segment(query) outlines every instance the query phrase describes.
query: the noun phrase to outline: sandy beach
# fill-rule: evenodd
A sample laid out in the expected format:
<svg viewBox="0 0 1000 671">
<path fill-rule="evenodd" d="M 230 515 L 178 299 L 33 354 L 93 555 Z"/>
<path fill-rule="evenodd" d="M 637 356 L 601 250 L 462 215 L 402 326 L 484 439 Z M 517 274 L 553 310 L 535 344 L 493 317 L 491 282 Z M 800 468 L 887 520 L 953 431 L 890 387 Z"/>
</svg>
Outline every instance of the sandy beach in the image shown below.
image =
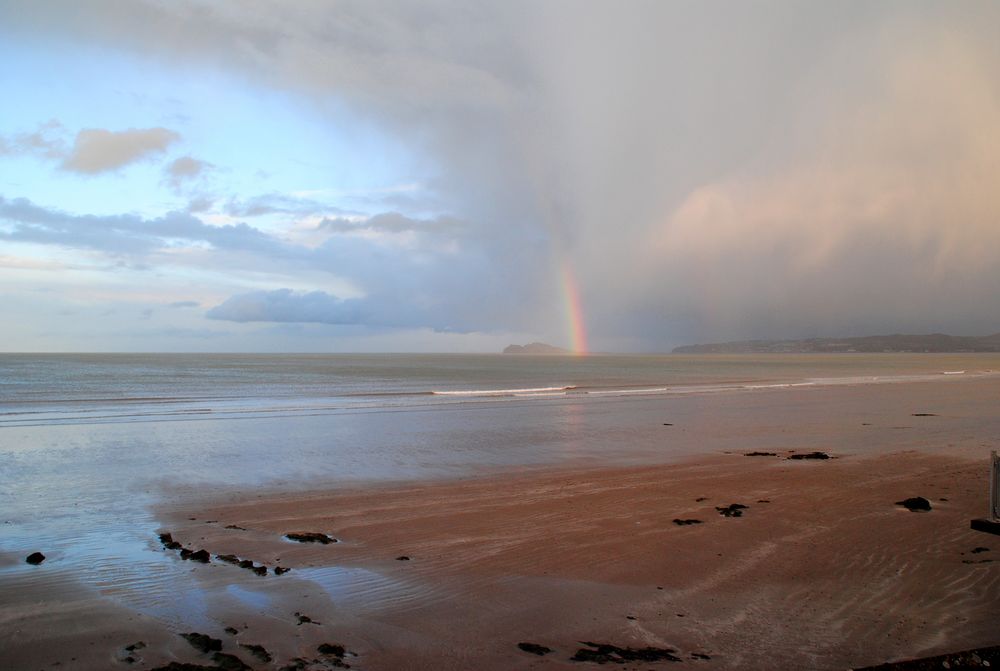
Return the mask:
<svg viewBox="0 0 1000 671">
<path fill-rule="evenodd" d="M 184 663 L 226 668 L 480 669 L 587 668 L 598 662 L 624 663 L 624 668 L 656 668 L 679 664 L 707 669 L 842 669 L 999 644 L 996 624 L 1000 615 L 1000 541 L 968 526 L 986 507 L 986 460 L 998 383 L 993 378 L 950 384 L 921 383 L 721 396 L 700 402 L 710 411 L 681 423 L 665 421 L 641 430 L 695 439 L 701 425 L 731 435 L 701 457 L 637 466 L 522 467 L 461 478 L 306 489 L 177 491 L 154 510 L 160 532 L 188 551 L 207 550 L 209 563 L 186 559 L 151 533 L 146 550 L 186 568 L 200 586 L 196 598 L 186 594 L 184 627 L 135 611 L 114 593 L 127 585 L 83 585 L 43 564 L 5 580 L 0 619 L 0 641 L 5 668 L 157 668 Z M 202 652 L 178 634 L 204 633 L 222 649 Z M 911 497 L 926 497 L 933 509 L 914 513 L 896 503 Z M 287 533 L 322 533 L 337 542 L 292 542 Z M 262 577 L 226 559 L 268 567 Z M 8 548 L 1 558 L 8 567 L 24 558 Z M 818 449 L 831 459 L 789 459 Z M 745 449 L 729 449 L 742 432 Z"/>
</svg>

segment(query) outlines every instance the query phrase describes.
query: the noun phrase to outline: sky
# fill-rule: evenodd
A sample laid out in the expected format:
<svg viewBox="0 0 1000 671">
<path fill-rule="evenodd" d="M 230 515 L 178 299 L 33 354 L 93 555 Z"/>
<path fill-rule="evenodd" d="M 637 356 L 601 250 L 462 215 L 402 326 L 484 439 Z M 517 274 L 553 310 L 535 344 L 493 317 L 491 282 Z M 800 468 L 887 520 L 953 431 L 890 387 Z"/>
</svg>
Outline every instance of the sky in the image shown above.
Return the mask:
<svg viewBox="0 0 1000 671">
<path fill-rule="evenodd" d="M 440 2 L 93 0 L 78 3 L 0 0 L 0 351 L 495 352 L 510 343 L 539 340 L 580 351 L 657 352 L 682 344 L 745 339 L 939 332 L 973 335 L 1000 331 L 1000 4 L 993 2 L 558 1 Z"/>
</svg>

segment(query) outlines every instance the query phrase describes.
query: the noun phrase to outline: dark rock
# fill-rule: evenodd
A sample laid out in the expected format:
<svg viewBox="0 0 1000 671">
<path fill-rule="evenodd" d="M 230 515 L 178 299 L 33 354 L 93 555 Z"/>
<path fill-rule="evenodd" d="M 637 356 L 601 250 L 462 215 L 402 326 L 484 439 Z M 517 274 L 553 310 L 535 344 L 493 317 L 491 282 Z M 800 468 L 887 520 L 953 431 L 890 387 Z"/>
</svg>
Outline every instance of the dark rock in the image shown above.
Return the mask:
<svg viewBox="0 0 1000 671">
<path fill-rule="evenodd" d="M 26 563 L 34 565 L 38 565 L 42 563 L 46 558 L 41 552 L 34 552 L 29 555 L 25 558 Z"/>
<path fill-rule="evenodd" d="M 277 566 L 275 567 L 274 567 L 273 571 L 275 575 L 281 575 L 290 571 L 291 569 L 283 567 Z"/>
<path fill-rule="evenodd" d="M 321 662 L 325 668 L 333 667 L 338 668 L 350 668 L 350 665 L 343 661 L 344 656 L 350 654 L 342 645 L 325 643 L 318 646 L 317 650 L 323 656 L 323 660 L 314 660 L 314 662 Z"/>
<path fill-rule="evenodd" d="M 237 565 L 241 562 L 237 556 L 230 554 L 226 554 L 224 555 L 216 555 L 216 559 L 220 561 L 236 565 Z"/>
<path fill-rule="evenodd" d="M 919 413 L 912 413 L 911 416 L 918 417 L 925 417 L 938 416 L 934 413 L 930 413 L 923 412 Z"/>
<path fill-rule="evenodd" d="M 719 514 L 725 517 L 742 517 L 742 511 L 749 508 L 749 506 L 737 503 L 733 503 L 728 506 L 722 507 L 715 507 Z"/>
<path fill-rule="evenodd" d="M 896 502 L 896 505 L 903 506 L 912 512 L 931 511 L 931 504 L 926 498 L 920 497 L 912 497 L 904 500 Z"/>
<path fill-rule="evenodd" d="M 704 523 L 700 520 L 696 519 L 683 519 L 675 518 L 672 523 L 679 526 L 700 524 Z"/>
<path fill-rule="evenodd" d="M 822 460 L 831 459 L 830 455 L 823 452 L 815 451 L 814 452 L 806 453 L 792 454 L 787 458 L 791 460 Z"/>
<path fill-rule="evenodd" d="M 319 625 L 320 623 L 315 621 L 308 616 L 302 614 L 298 612 L 294 613 L 298 621 L 298 625 L 306 623 L 310 623 Z"/>
<path fill-rule="evenodd" d="M 253 560 L 241 560 L 238 564 L 239 568 L 252 569 L 254 565 Z"/>
<path fill-rule="evenodd" d="M 694 500 L 697 502 L 702 502 L 708 500 L 708 497 L 699 497 Z"/>
<path fill-rule="evenodd" d="M 757 503 L 764 504 L 769 504 L 770 502 L 770 500 L 766 499 L 759 499 L 758 498 Z"/>
<path fill-rule="evenodd" d="M 164 548 L 172 550 L 177 550 L 182 548 L 181 544 L 173 539 L 171 534 L 169 533 L 163 533 L 158 535 L 160 541 Z"/>
<path fill-rule="evenodd" d="M 337 543 L 337 539 L 331 537 L 323 533 L 315 532 L 292 532 L 286 534 L 285 537 L 290 540 L 303 543 L 312 542 L 317 542 L 323 544 Z"/>
<path fill-rule="evenodd" d="M 541 656 L 545 655 L 553 651 L 549 648 L 539 644 L 528 642 L 521 642 L 516 645 L 522 651 Z"/>
<path fill-rule="evenodd" d="M 181 558 L 186 560 L 190 558 L 193 553 L 194 552 L 189 549 L 183 548 L 180 552 L 180 556 Z"/>
<path fill-rule="evenodd" d="M 247 530 L 246 528 L 233 524 L 229 524 L 231 525 L 227 525 L 223 528 L 227 529 L 236 530 Z"/>
<path fill-rule="evenodd" d="M 227 627 L 223 630 L 227 633 L 231 635 L 237 635 L 239 632 L 236 628 L 232 627 Z"/>
<path fill-rule="evenodd" d="M 339 658 L 343 658 L 347 652 L 344 646 L 337 644 L 324 643 L 318 646 L 317 650 L 320 654 L 332 656 Z"/>
<path fill-rule="evenodd" d="M 240 647 L 247 649 L 252 655 L 261 661 L 267 663 L 272 661 L 272 657 L 268 651 L 263 646 L 255 644 L 240 644 Z"/>
<path fill-rule="evenodd" d="M 409 561 L 411 557 L 404 555 L 403 555 L 396 558 L 397 561 Z"/>
<path fill-rule="evenodd" d="M 180 634 L 190 645 L 201 652 L 206 653 L 213 651 L 220 651 L 222 646 L 222 641 L 211 637 L 207 635 L 195 632 Z"/>
<path fill-rule="evenodd" d="M 580 643 L 589 647 L 579 649 L 571 659 L 571 661 L 580 661 L 593 662 L 601 664 L 608 663 L 615 663 L 620 664 L 630 661 L 641 661 L 645 662 L 666 661 L 681 662 L 680 658 L 673 654 L 676 650 L 669 648 L 656 648 L 652 647 L 640 648 L 624 648 L 608 644 L 603 644 L 583 641 Z"/>
<path fill-rule="evenodd" d="M 693 652 L 691 654 L 691 658 L 697 660 L 708 660 L 712 658 L 708 655 L 703 653 Z"/>
<path fill-rule="evenodd" d="M 255 566 L 251 569 L 256 575 L 261 576 L 267 576 L 267 568 L 264 564 L 259 566 Z"/>
<path fill-rule="evenodd" d="M 131 652 L 145 648 L 146 644 L 142 641 L 137 642 L 129 645 L 124 648 L 126 651 Z"/>
<path fill-rule="evenodd" d="M 663 423 L 663 426 L 674 426 L 674 424 L 670 423 Z"/>
<path fill-rule="evenodd" d="M 975 548 L 971 550 L 971 553 L 976 554 L 984 552 L 988 552 L 991 551 L 990 548 L 980 546 Z"/>
<path fill-rule="evenodd" d="M 204 548 L 199 550 L 191 553 L 187 558 L 192 561 L 196 561 L 204 563 L 209 563 L 210 559 L 210 555 Z"/>
<path fill-rule="evenodd" d="M 759 451 L 752 451 L 744 454 L 744 456 L 750 457 L 761 456 L 777 456 L 777 453 L 773 452 Z"/>
<path fill-rule="evenodd" d="M 212 661 L 216 663 L 219 670 L 224 671 L 253 671 L 253 669 L 236 656 L 225 653 L 217 652 L 212 655 Z"/>
</svg>

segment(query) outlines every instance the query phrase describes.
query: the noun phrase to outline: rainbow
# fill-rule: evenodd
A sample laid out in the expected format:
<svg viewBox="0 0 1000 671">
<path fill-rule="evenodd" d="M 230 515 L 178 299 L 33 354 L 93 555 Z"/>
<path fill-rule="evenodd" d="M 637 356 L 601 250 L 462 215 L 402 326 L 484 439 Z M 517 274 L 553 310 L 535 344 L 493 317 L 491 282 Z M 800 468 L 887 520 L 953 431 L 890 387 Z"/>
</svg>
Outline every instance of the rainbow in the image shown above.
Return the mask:
<svg viewBox="0 0 1000 671">
<path fill-rule="evenodd" d="M 562 285 L 565 302 L 565 310 L 569 334 L 570 348 L 577 355 L 586 354 L 588 350 L 586 326 L 583 315 L 578 285 L 570 263 L 563 261 L 562 266 Z"/>
</svg>

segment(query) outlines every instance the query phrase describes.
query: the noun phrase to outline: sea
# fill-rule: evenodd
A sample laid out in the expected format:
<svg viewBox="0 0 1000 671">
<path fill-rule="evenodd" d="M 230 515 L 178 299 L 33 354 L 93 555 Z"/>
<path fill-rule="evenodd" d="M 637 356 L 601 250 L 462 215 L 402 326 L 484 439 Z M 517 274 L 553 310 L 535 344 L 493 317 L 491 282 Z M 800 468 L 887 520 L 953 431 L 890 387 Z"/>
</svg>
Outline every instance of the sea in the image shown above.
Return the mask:
<svg viewBox="0 0 1000 671">
<path fill-rule="evenodd" d="M 371 483 L 460 477 L 557 465 L 575 466 L 664 462 L 719 449 L 740 436 L 690 436 L 674 442 L 651 428 L 678 425 L 708 412 L 704 400 L 724 396 L 747 400 L 795 386 L 807 390 L 843 385 L 886 385 L 1000 374 L 1000 355 L 988 354 L 884 354 L 608 355 L 574 356 L 474 355 L 0 354 L 0 586 L 39 579 L 23 559 L 37 549 L 48 555 L 46 577 L 87 585 L 134 609 L 179 626 L 190 626 L 196 585 L 156 544 L 156 503 L 229 491 L 356 487 Z M 327 591 L 350 587 L 351 573 L 327 574 Z"/>
</svg>

